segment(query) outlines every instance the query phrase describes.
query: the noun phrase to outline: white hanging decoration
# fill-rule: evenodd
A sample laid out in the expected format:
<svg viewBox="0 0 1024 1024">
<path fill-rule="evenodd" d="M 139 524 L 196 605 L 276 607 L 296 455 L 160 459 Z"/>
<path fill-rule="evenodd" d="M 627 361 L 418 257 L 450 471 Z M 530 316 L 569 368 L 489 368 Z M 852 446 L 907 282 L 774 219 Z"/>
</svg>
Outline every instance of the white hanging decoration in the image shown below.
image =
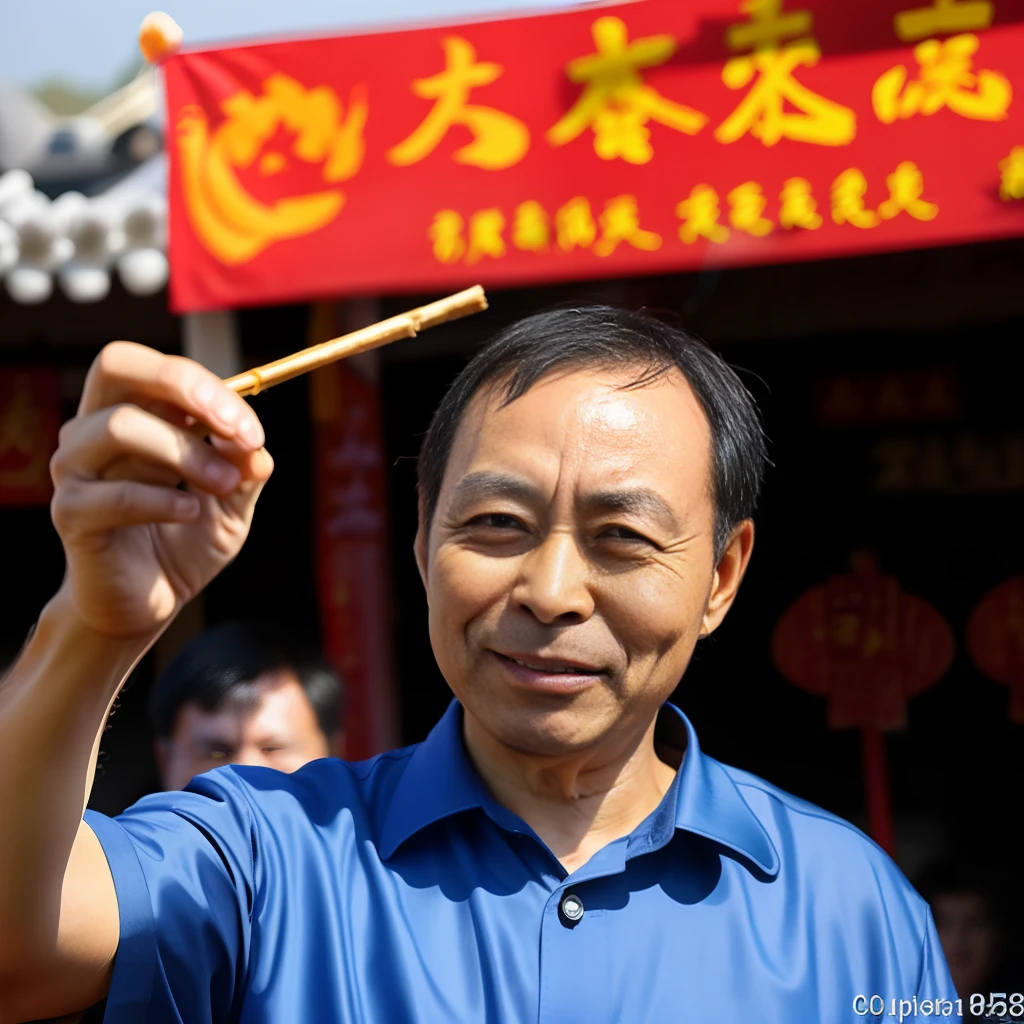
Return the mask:
<svg viewBox="0 0 1024 1024">
<path fill-rule="evenodd" d="M 0 175 L 0 213 L 13 204 L 33 194 L 34 190 L 34 181 L 29 173 L 21 169 L 12 169 Z"/>
<path fill-rule="evenodd" d="M 167 258 L 161 250 L 154 248 L 144 248 L 128 252 L 119 260 L 118 271 L 121 281 L 130 293 L 137 296 L 147 296 L 157 293 L 166 285 L 169 275 L 169 267 Z"/>
<path fill-rule="evenodd" d="M 0 220 L 0 275 L 4 274 L 17 263 L 19 256 L 19 247 L 17 234 L 14 230 L 6 221 Z"/>
<path fill-rule="evenodd" d="M 168 260 L 163 250 L 166 242 L 166 200 L 159 193 L 135 194 L 126 202 L 123 226 L 125 249 L 117 264 L 118 273 L 125 287 L 132 295 L 145 296 L 157 293 L 166 285 L 169 274 Z"/>
<path fill-rule="evenodd" d="M 67 259 L 72 250 L 71 243 L 57 232 L 48 198 L 38 192 L 32 192 L 10 203 L 4 211 L 6 219 L 17 236 L 18 260 L 8 272 L 5 279 L 7 290 L 16 301 L 23 304 L 37 304 L 43 302 L 52 294 L 53 286 L 51 271 Z"/>
<path fill-rule="evenodd" d="M 119 210 L 101 200 L 95 200 L 78 207 L 69 219 L 67 230 L 69 239 L 74 247 L 74 256 L 58 271 L 62 289 L 73 302 L 85 303 L 101 301 L 109 292 L 111 282 L 109 268 L 124 246 L 124 236 L 121 227 Z"/>
</svg>

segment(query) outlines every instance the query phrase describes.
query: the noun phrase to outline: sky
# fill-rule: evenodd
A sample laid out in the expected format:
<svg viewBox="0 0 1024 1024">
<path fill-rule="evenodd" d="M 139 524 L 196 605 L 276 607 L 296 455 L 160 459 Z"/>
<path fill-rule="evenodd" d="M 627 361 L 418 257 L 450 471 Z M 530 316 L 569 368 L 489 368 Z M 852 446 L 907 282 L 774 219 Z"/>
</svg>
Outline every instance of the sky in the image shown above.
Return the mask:
<svg viewBox="0 0 1024 1024">
<path fill-rule="evenodd" d="M 137 28 L 145 15 L 160 6 L 161 0 L 0 0 L 0 76 L 21 86 L 34 86 L 47 79 L 60 79 L 88 89 L 103 90 L 127 66 L 138 59 Z M 182 26 L 187 46 L 284 34 L 320 33 L 362 27 L 455 18 L 470 18 L 483 14 L 563 8 L 574 5 L 575 0 L 163 0 L 165 10 Z"/>
</svg>

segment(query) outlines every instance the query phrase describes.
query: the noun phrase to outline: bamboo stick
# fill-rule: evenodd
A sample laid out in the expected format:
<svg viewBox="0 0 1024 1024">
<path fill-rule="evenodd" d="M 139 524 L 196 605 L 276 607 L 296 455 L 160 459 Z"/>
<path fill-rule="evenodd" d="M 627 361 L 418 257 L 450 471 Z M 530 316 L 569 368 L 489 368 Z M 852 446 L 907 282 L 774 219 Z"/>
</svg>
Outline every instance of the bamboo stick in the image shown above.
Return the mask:
<svg viewBox="0 0 1024 1024">
<path fill-rule="evenodd" d="M 364 352 L 402 338 L 414 337 L 422 330 L 487 309 L 487 302 L 483 288 L 478 285 L 463 291 L 343 336 L 315 345 L 274 361 L 225 379 L 224 383 L 243 397 L 255 395 L 269 387 L 351 355 Z"/>
</svg>

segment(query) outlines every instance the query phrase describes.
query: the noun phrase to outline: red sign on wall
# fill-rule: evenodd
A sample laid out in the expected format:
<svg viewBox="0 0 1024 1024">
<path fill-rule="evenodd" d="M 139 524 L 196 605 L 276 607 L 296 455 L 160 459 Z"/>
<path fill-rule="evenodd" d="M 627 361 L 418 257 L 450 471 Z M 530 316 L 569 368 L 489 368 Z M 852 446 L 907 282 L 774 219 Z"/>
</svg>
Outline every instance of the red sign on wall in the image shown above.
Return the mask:
<svg viewBox="0 0 1024 1024">
<path fill-rule="evenodd" d="M 393 687 L 391 599 L 387 582 L 390 577 L 385 485 L 385 465 L 378 386 L 350 364 L 335 364 L 319 369 L 311 378 L 314 420 L 314 476 L 317 571 L 324 648 L 343 679 L 346 694 L 344 724 L 346 757 L 356 761 L 394 747 L 399 739 Z M 318 306 L 314 343 L 338 333 L 327 307 Z"/>
<path fill-rule="evenodd" d="M 58 381 L 56 371 L 49 367 L 6 367 L 0 377 L 0 506 L 24 506 L 47 505 L 52 495 L 52 486 L 49 470 L 49 460 L 57 446 L 60 418 Z"/>
<path fill-rule="evenodd" d="M 407 31 L 260 44 L 178 54 L 165 64 L 170 142 L 172 303 L 178 311 L 362 293 L 460 287 L 469 282 L 500 285 L 818 258 L 1024 234 L 1024 62 L 1024 0 L 690 0 L 639 0 L 539 16 Z"/>
</svg>

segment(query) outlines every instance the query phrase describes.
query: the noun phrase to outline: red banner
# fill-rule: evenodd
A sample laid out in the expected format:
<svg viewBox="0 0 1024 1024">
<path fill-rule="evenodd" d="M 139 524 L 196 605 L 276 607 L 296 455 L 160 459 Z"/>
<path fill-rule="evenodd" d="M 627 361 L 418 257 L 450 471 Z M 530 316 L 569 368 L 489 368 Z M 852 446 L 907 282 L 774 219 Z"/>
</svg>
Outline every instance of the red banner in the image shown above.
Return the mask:
<svg viewBox="0 0 1024 1024">
<path fill-rule="evenodd" d="M 59 384 L 56 371 L 51 367 L 8 367 L 0 373 L 0 506 L 47 506 L 53 494 L 48 462 L 57 446 L 60 423 Z"/>
<path fill-rule="evenodd" d="M 172 303 L 178 312 L 362 293 L 518 284 L 820 258 L 1024 234 L 1024 0 L 689 0 L 638 0 L 547 15 L 387 33 L 259 44 L 178 54 L 165 64 L 170 151 Z"/>
<path fill-rule="evenodd" d="M 317 573 L 325 651 L 343 678 L 346 693 L 345 730 L 345 756 L 356 761 L 397 746 L 398 734 L 393 692 L 392 633 L 384 455 L 378 386 L 360 373 L 349 361 L 319 369 L 311 377 L 315 430 L 314 441 Z M 316 343 L 339 333 L 329 306 L 316 306 L 311 342 Z"/>
</svg>

